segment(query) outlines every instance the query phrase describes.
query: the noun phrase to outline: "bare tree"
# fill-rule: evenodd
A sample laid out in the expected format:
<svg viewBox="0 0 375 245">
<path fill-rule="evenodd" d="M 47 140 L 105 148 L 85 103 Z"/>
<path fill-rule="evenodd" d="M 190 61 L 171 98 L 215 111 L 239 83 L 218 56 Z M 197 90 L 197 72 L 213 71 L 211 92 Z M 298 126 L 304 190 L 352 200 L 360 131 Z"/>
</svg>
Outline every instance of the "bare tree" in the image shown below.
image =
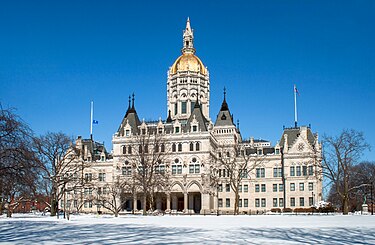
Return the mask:
<svg viewBox="0 0 375 245">
<path fill-rule="evenodd" d="M 14 208 L 18 205 L 19 200 L 24 200 L 31 197 L 35 192 L 35 184 L 37 177 L 35 169 L 35 155 L 32 149 L 31 144 L 33 135 L 29 127 L 14 113 L 12 109 L 3 109 L 0 103 L 0 196 L 0 215 L 5 205 L 7 208 L 7 215 L 10 217 Z"/>
<path fill-rule="evenodd" d="M 143 200 L 142 206 L 144 216 L 147 212 L 147 200 L 149 200 L 149 209 L 152 209 L 154 201 L 154 193 L 166 187 L 168 180 L 168 175 L 166 170 L 165 172 L 165 161 L 168 154 L 168 147 L 163 134 L 154 134 L 151 132 L 146 132 L 141 130 L 141 133 L 133 136 L 133 140 L 132 145 L 134 149 L 131 154 L 128 155 L 127 158 L 132 166 L 133 172 L 134 185 L 138 187 L 134 190 L 141 192 Z"/>
<path fill-rule="evenodd" d="M 250 173 L 254 171 L 254 169 L 262 163 L 264 159 L 264 156 L 254 153 L 244 146 L 237 145 L 233 147 L 223 146 L 218 147 L 219 152 L 219 156 L 217 159 L 218 166 L 217 167 L 221 173 L 218 175 L 226 179 L 235 195 L 234 214 L 239 214 L 239 197 L 240 199 L 239 191 L 240 186 L 244 178 L 245 179 L 250 178 Z"/>
<path fill-rule="evenodd" d="M 336 137 L 325 136 L 323 140 L 324 150 L 322 167 L 323 175 L 329 179 L 330 183 L 341 200 L 343 214 L 348 214 L 349 210 L 349 206 L 350 194 L 355 190 L 359 188 L 359 186 L 352 186 L 352 179 L 354 175 L 353 171 L 353 167 L 357 165 L 364 151 L 369 148 L 369 147 L 364 138 L 363 133 L 350 129 L 345 129 L 340 135 Z"/>
<path fill-rule="evenodd" d="M 85 165 L 76 160 L 79 153 L 77 149 L 73 147 L 70 138 L 66 135 L 62 133 L 52 133 L 50 132 L 45 135 L 35 138 L 34 143 L 39 159 L 38 166 L 40 173 L 41 182 L 40 186 L 43 192 L 50 196 L 51 203 L 47 203 L 51 209 L 51 216 L 55 216 L 58 209 L 58 204 L 64 195 L 68 184 L 77 181 L 78 177 Z"/>
<path fill-rule="evenodd" d="M 129 182 L 130 179 L 122 176 L 116 176 L 111 183 L 107 184 L 102 187 L 98 186 L 96 189 L 97 195 L 95 199 L 95 203 L 100 206 L 111 212 L 117 217 L 119 213 L 122 209 L 126 201 L 126 197 L 130 192 L 131 186 Z"/>
</svg>

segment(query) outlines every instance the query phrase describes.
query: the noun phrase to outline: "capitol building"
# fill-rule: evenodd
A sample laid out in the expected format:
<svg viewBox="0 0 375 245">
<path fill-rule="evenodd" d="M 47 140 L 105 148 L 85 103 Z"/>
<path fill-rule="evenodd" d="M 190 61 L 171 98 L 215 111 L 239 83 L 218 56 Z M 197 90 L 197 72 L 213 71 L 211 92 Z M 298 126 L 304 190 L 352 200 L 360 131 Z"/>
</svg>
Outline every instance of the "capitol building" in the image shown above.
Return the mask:
<svg viewBox="0 0 375 245">
<path fill-rule="evenodd" d="M 129 105 L 117 130 L 112 133 L 113 152 L 107 152 L 104 145 L 89 139 L 78 137 L 73 147 L 79 151 L 76 162 L 88 165 L 77 175 L 81 177 L 80 188 L 68 191 L 66 197 L 60 205 L 68 207 L 73 211 L 111 213 L 114 208 L 119 212 L 155 212 L 200 214 L 221 213 L 241 213 L 248 214 L 308 208 L 322 200 L 322 175 L 321 170 L 322 148 L 317 133 L 313 133 L 309 126 L 296 126 L 284 129 L 279 140 L 275 145 L 268 141 L 251 138 L 243 139 L 230 111 L 230 101 L 234 99 L 227 95 L 224 89 L 221 107 L 214 118 L 210 119 L 210 74 L 207 68 L 196 54 L 193 30 L 188 19 L 183 33 L 181 54 L 168 70 L 167 83 L 167 118 L 153 121 L 142 121 L 136 109 L 135 97 L 129 97 Z"/>
</svg>

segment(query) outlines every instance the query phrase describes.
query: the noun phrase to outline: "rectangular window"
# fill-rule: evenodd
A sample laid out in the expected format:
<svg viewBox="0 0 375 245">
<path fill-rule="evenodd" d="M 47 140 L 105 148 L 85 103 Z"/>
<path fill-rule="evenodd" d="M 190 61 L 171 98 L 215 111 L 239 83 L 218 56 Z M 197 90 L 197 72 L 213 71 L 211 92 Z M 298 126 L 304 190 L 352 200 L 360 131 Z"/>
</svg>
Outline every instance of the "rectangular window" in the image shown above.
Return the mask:
<svg viewBox="0 0 375 245">
<path fill-rule="evenodd" d="M 106 174 L 104 173 L 99 173 L 99 181 L 101 182 L 105 182 L 105 180 Z"/>
<path fill-rule="evenodd" d="M 242 185 L 239 185 L 238 187 L 238 191 L 241 192 L 242 192 Z"/>
<path fill-rule="evenodd" d="M 189 166 L 189 172 L 190 174 L 194 173 L 194 165 L 192 164 L 190 165 Z"/>
<path fill-rule="evenodd" d="M 290 168 L 290 176 L 295 176 L 295 168 L 296 167 L 292 166 Z"/>
<path fill-rule="evenodd" d="M 92 201 L 89 201 L 89 208 L 92 208 Z"/>
<path fill-rule="evenodd" d="M 241 209 L 242 205 L 242 199 L 239 199 L 238 207 L 239 206 Z"/>
<path fill-rule="evenodd" d="M 259 184 L 256 184 L 255 187 L 255 192 L 259 192 L 260 191 Z"/>
<path fill-rule="evenodd" d="M 200 173 L 200 165 L 199 164 L 195 164 L 195 173 Z"/>
<path fill-rule="evenodd" d="M 273 168 L 273 177 L 278 177 L 278 168 Z"/>
<path fill-rule="evenodd" d="M 244 207 L 248 207 L 248 199 L 244 199 Z"/>
<path fill-rule="evenodd" d="M 220 198 L 219 197 L 218 204 L 219 207 L 223 207 L 223 200 L 224 199 Z"/>
<path fill-rule="evenodd" d="M 223 186 L 224 185 L 220 184 L 218 186 L 218 191 L 221 192 L 223 191 Z"/>
<path fill-rule="evenodd" d="M 277 207 L 278 205 L 278 199 L 277 198 L 273 198 L 273 207 Z"/>
<path fill-rule="evenodd" d="M 275 152 L 276 155 L 280 154 L 280 149 L 276 149 Z"/>
<path fill-rule="evenodd" d="M 290 191 L 295 191 L 295 183 L 290 183 Z"/>
<path fill-rule="evenodd" d="M 312 165 L 308 167 L 308 173 L 311 177 L 313 174 L 313 166 Z"/>
<path fill-rule="evenodd" d="M 182 174 L 182 165 L 178 165 L 177 168 L 177 174 Z"/>
<path fill-rule="evenodd" d="M 309 206 L 313 206 L 314 205 L 313 202 L 313 197 L 309 197 Z"/>
<path fill-rule="evenodd" d="M 304 197 L 300 197 L 300 206 L 305 206 L 304 199 Z"/>
<path fill-rule="evenodd" d="M 175 133 L 179 133 L 180 131 L 180 127 L 175 127 Z"/>
<path fill-rule="evenodd" d="M 302 170 L 303 168 L 303 176 L 307 176 L 307 166 L 303 166 Z"/>
<path fill-rule="evenodd" d="M 247 169 L 243 169 L 242 171 L 241 169 L 241 178 L 247 178 L 248 176 L 248 174 Z"/>
<path fill-rule="evenodd" d="M 244 186 L 244 192 L 248 192 L 248 185 L 246 183 Z"/>
<path fill-rule="evenodd" d="M 304 191 L 304 183 L 299 183 L 299 189 L 300 191 Z"/>
<path fill-rule="evenodd" d="M 261 168 L 261 178 L 264 178 L 265 176 L 265 168 Z"/>
<path fill-rule="evenodd" d="M 291 198 L 290 199 L 290 206 L 294 207 L 295 205 L 295 198 L 293 197 Z"/>
<path fill-rule="evenodd" d="M 173 175 L 177 173 L 177 165 L 172 165 L 172 173 Z"/>
<path fill-rule="evenodd" d="M 297 166 L 296 169 L 297 176 L 301 176 L 301 166 Z"/>
<path fill-rule="evenodd" d="M 261 192 L 266 192 L 266 184 L 261 184 Z"/>
<path fill-rule="evenodd" d="M 283 191 L 284 187 L 283 184 L 279 184 L 279 192 L 283 192 L 284 190 Z"/>
<path fill-rule="evenodd" d="M 84 208 L 88 208 L 88 201 L 84 201 Z"/>
<path fill-rule="evenodd" d="M 309 182 L 308 185 L 308 187 L 309 191 L 313 191 L 313 182 Z"/>
<path fill-rule="evenodd" d="M 255 207 L 260 207 L 260 203 L 259 199 L 255 199 Z"/>
<path fill-rule="evenodd" d="M 182 114 L 186 114 L 187 112 L 187 103 L 185 102 L 181 102 L 181 112 Z"/>
<path fill-rule="evenodd" d="M 279 207 L 283 207 L 284 205 L 283 198 L 279 198 Z"/>
<path fill-rule="evenodd" d="M 267 199 L 263 198 L 261 200 L 261 207 L 266 207 L 266 200 Z"/>
<path fill-rule="evenodd" d="M 177 103 L 175 104 L 174 105 L 174 115 L 177 115 L 178 113 L 178 107 Z"/>
<path fill-rule="evenodd" d="M 273 184 L 273 192 L 277 192 L 277 184 Z"/>
<path fill-rule="evenodd" d="M 226 184 L 226 192 L 230 192 L 230 184 Z"/>
<path fill-rule="evenodd" d="M 226 198 L 226 207 L 230 207 L 230 199 L 228 198 Z"/>
</svg>

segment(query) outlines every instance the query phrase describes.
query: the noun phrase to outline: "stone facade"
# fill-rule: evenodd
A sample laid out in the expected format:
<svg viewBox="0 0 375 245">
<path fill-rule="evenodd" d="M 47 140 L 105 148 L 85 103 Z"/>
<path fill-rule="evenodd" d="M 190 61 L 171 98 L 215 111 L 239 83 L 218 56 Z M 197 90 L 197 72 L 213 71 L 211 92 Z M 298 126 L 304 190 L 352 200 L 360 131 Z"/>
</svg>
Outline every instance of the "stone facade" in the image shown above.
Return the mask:
<svg viewBox="0 0 375 245">
<path fill-rule="evenodd" d="M 81 192 L 79 196 L 69 193 L 67 199 L 72 210 L 77 209 L 78 203 L 83 203 L 82 210 L 88 212 L 107 211 L 96 203 L 98 193 L 109 192 L 110 184 L 120 179 L 130 182 L 139 169 L 139 165 L 135 160 L 135 156 L 140 156 L 140 137 L 147 135 L 150 145 L 147 154 L 152 154 L 157 144 L 158 151 L 163 151 L 162 158 L 152 166 L 153 170 L 168 177 L 162 185 L 153 193 L 154 203 L 146 206 L 153 209 L 169 212 L 202 213 L 233 212 L 235 201 L 235 195 L 230 183 L 229 171 L 224 165 L 223 157 L 239 164 L 247 159 L 244 169 L 248 172 L 242 177 L 239 187 L 239 212 L 244 213 L 257 213 L 279 208 L 299 208 L 310 207 L 322 199 L 321 152 L 321 145 L 318 140 L 318 135 L 313 133 L 309 127 L 296 127 L 284 129 L 280 141 L 273 147 L 269 141 L 252 139 L 243 140 L 239 129 L 234 123 L 229 109 L 225 91 L 221 108 L 215 121 L 211 121 L 209 114 L 210 90 L 209 71 L 195 54 L 193 30 L 191 30 L 189 18 L 183 34 L 183 44 L 182 53 L 168 70 L 167 87 L 167 101 L 168 119 L 151 122 L 140 121 L 134 105 L 134 94 L 132 104 L 129 96 L 129 106 L 121 123 L 113 138 L 113 152 L 109 155 L 103 146 L 91 140 L 83 140 L 79 138 L 74 146 L 81 150 L 80 161 L 91 161 L 91 167 L 85 169 L 81 175 L 85 180 L 81 187 Z M 142 189 L 134 187 L 128 194 L 117 197 L 123 211 L 137 211 L 142 209 L 144 200 Z M 155 139 L 161 139 L 156 143 Z"/>
</svg>

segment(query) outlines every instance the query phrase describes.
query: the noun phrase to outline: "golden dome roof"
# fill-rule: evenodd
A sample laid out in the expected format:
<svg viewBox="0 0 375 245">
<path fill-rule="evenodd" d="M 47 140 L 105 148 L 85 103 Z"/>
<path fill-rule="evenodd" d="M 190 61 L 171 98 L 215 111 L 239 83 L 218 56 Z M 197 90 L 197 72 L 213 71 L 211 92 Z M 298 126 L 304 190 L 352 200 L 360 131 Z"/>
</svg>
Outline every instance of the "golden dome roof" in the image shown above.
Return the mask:
<svg viewBox="0 0 375 245">
<path fill-rule="evenodd" d="M 191 71 L 195 72 L 199 72 L 204 75 L 207 75 L 207 70 L 200 59 L 192 53 L 184 53 L 175 61 L 170 70 L 170 74 L 175 74 L 178 72 Z"/>
</svg>

